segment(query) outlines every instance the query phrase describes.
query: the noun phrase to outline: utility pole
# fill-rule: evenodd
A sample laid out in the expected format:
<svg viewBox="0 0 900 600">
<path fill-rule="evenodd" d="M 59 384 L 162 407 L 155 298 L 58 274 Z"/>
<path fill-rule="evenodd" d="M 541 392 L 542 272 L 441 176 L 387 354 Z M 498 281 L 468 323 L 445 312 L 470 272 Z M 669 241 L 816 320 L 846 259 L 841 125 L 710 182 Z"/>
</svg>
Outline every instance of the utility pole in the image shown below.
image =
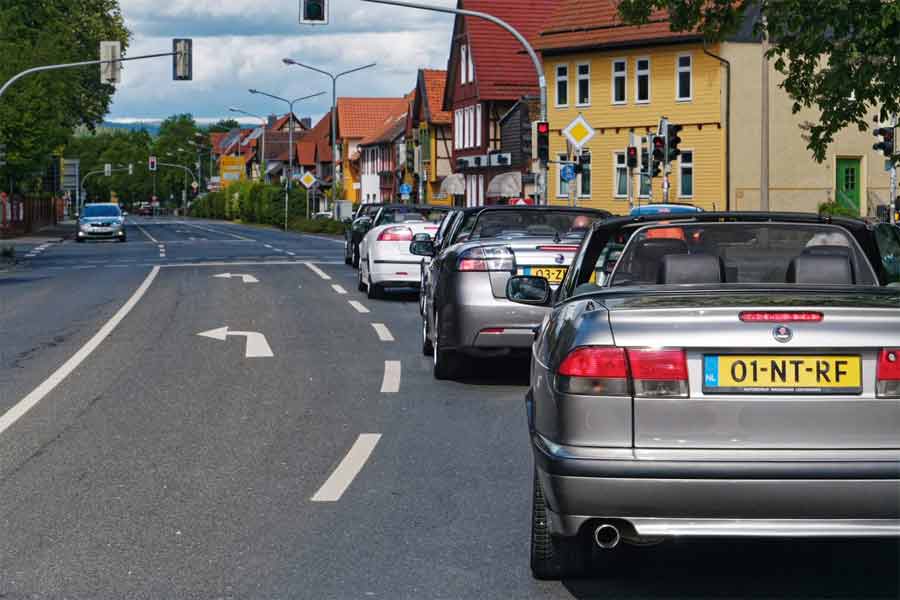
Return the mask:
<svg viewBox="0 0 900 600">
<path fill-rule="evenodd" d="M 888 158 L 891 162 L 890 177 L 890 198 L 889 203 L 891 224 L 897 225 L 897 209 L 896 211 L 898 178 L 897 175 L 897 159 L 893 156 Z M 894 146 L 893 151 L 897 153 L 897 136 L 898 116 L 895 112 L 891 119 L 891 126 Z"/>
</svg>

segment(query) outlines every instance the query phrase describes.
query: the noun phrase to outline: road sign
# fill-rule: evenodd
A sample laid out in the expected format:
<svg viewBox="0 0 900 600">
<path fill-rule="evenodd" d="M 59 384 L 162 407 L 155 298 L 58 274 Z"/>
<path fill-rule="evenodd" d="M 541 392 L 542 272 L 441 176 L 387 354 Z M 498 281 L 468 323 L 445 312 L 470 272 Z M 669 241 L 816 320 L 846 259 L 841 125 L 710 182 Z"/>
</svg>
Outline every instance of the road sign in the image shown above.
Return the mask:
<svg viewBox="0 0 900 600">
<path fill-rule="evenodd" d="M 109 163 L 105 163 L 104 166 L 104 174 L 107 178 L 108 177 L 112 175 L 112 165 Z"/>
<path fill-rule="evenodd" d="M 317 178 L 311 173 L 308 171 L 303 174 L 304 175 L 300 178 L 300 182 L 308 189 L 312 187 L 317 181 Z"/>
<path fill-rule="evenodd" d="M 400 194 L 404 196 L 408 196 L 411 194 L 412 190 L 412 186 L 408 184 L 404 183 L 405 184 L 400 185 L 399 190 Z"/>
<path fill-rule="evenodd" d="M 568 164 L 562 166 L 560 172 L 560 178 L 565 182 L 570 182 L 576 179 L 576 174 L 574 165 Z"/>
<path fill-rule="evenodd" d="M 576 149 L 580 149 L 589 141 L 593 138 L 596 132 L 587 122 L 583 115 L 579 115 L 561 132 Z"/>
<path fill-rule="evenodd" d="M 121 82 L 121 41 L 100 41 L 100 61 L 106 61 L 100 65 L 101 75 L 101 83 L 108 84 L 116 84 Z"/>
</svg>

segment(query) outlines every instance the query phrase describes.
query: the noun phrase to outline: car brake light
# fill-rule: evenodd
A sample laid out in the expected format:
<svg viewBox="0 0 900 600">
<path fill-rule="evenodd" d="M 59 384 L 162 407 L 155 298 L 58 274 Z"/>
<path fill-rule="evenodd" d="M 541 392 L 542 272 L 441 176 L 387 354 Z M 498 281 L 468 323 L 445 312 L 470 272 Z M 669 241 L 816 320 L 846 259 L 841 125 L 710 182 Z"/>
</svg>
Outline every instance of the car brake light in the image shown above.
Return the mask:
<svg viewBox="0 0 900 600">
<path fill-rule="evenodd" d="M 880 352 L 877 365 L 876 384 L 876 395 L 879 397 L 885 397 L 896 398 L 900 397 L 900 349 L 882 349 Z"/>
<path fill-rule="evenodd" d="M 646 233 L 646 239 L 670 239 L 685 240 L 685 234 L 683 229 L 679 227 L 663 227 L 661 228 L 649 229 Z"/>
<path fill-rule="evenodd" d="M 574 245 L 544 245 L 536 247 L 539 251 L 556 252 L 577 252 L 580 246 Z"/>
<path fill-rule="evenodd" d="M 606 395 L 623 396 L 629 394 L 628 365 L 625 350 L 617 347 L 588 346 L 576 348 L 565 358 L 558 369 L 557 388 L 564 393 L 587 395 Z"/>
<path fill-rule="evenodd" d="M 822 312 L 796 311 L 744 311 L 739 314 L 739 317 L 742 322 L 775 322 L 779 323 L 788 322 L 820 322 L 824 319 Z"/>
<path fill-rule="evenodd" d="M 457 271 L 506 271 L 511 272 L 515 271 L 515 258 L 510 249 L 504 246 L 487 246 L 472 248 L 461 253 L 458 258 L 457 265 Z"/>
<path fill-rule="evenodd" d="M 410 228 L 401 226 L 397 226 L 393 227 L 389 227 L 380 233 L 377 239 L 379 241 L 412 241 L 413 237 L 412 231 Z"/>
<path fill-rule="evenodd" d="M 685 352 L 681 349 L 629 348 L 627 352 L 635 394 L 637 396 L 654 398 L 663 397 L 688 397 L 688 376 Z"/>
</svg>

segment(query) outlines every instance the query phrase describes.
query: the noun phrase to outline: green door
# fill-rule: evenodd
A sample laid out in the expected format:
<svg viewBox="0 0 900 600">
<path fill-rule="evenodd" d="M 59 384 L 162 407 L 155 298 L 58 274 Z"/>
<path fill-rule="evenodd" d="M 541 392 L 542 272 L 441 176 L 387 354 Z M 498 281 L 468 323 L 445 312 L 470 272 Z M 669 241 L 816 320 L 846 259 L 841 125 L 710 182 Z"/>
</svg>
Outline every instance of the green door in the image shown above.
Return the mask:
<svg viewBox="0 0 900 600">
<path fill-rule="evenodd" d="M 848 209 L 852 210 L 854 214 L 860 214 L 860 159 L 839 158 L 837 161 L 836 199 L 838 204 Z"/>
</svg>

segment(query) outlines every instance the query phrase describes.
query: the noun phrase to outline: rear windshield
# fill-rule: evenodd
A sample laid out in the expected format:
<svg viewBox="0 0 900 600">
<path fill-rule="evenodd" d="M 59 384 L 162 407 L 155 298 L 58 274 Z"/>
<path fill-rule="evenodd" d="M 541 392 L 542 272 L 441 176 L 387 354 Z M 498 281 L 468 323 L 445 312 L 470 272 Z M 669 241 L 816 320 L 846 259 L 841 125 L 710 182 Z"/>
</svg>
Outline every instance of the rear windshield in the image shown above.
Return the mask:
<svg viewBox="0 0 900 600">
<path fill-rule="evenodd" d="M 117 217 L 121 216 L 121 212 L 118 206 L 102 205 L 85 205 L 83 213 L 85 217 Z"/>
<path fill-rule="evenodd" d="M 419 221 L 426 221 L 438 224 L 449 211 L 443 210 L 404 208 L 400 209 L 385 210 L 375 225 L 384 225 L 394 223 L 399 223 Z"/>
<path fill-rule="evenodd" d="M 845 230 L 832 225 L 757 223 L 698 223 L 681 225 L 661 224 L 643 228 L 633 235 L 619 257 L 607 285 L 613 286 L 730 283 L 745 284 L 874 285 L 878 284 L 869 264 L 856 243 Z M 610 271 L 608 262 L 598 261 L 598 276 Z"/>
<path fill-rule="evenodd" d="M 548 237 L 578 241 L 582 239 L 595 220 L 594 216 L 582 212 L 559 210 L 524 210 L 509 210 L 487 211 L 468 215 L 456 235 L 455 242 L 490 239 L 510 239 L 524 237 Z"/>
</svg>

